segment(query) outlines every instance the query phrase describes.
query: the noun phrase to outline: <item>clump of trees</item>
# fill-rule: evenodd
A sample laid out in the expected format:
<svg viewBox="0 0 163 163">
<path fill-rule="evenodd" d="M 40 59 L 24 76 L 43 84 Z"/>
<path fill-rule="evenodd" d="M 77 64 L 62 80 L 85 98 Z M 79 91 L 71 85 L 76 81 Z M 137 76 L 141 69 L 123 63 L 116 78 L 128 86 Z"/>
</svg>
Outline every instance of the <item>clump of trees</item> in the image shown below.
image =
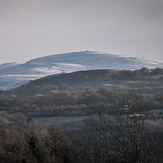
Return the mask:
<svg viewBox="0 0 163 163">
<path fill-rule="evenodd" d="M 140 105 L 139 101 L 137 97 L 131 94 L 130 97 L 130 101 L 128 101 L 128 108 L 127 112 L 123 106 L 126 102 L 123 97 L 121 102 L 122 106 L 121 109 L 116 111 L 118 112 L 116 117 L 112 117 L 101 110 L 100 109 L 99 114 L 94 115 L 87 121 L 84 132 L 83 134 L 75 139 L 75 150 L 77 162 L 119 162 L 124 163 L 122 162 L 134 163 L 141 162 L 146 163 L 150 162 L 153 163 L 158 162 L 158 163 L 163 161 L 163 143 L 162 139 L 163 133 L 163 120 L 152 122 L 145 120 L 145 115 L 141 114 L 136 114 L 139 110 Z"/>
<path fill-rule="evenodd" d="M 59 126 L 52 124 L 51 125 L 42 127 L 31 126 L 22 132 L 13 130 L 9 130 L 5 129 L 1 124 L 0 127 L 0 162 L 4 163 L 8 162 L 9 163 L 27 163 L 34 162 L 32 163 L 43 162 L 54 162 L 58 163 L 63 162 L 69 162 L 70 159 L 71 145 L 68 139 L 60 128 Z"/>
</svg>

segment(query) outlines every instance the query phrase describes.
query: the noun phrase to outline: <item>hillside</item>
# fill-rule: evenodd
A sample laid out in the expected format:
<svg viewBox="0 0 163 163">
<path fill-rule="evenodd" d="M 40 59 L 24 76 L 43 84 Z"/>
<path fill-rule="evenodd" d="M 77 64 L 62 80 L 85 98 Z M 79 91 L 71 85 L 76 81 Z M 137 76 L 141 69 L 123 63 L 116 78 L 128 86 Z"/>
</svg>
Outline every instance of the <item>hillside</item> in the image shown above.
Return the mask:
<svg viewBox="0 0 163 163">
<path fill-rule="evenodd" d="M 68 73 L 72 72 L 88 70 L 110 69 L 125 70 L 130 70 L 141 69 L 142 67 L 146 67 L 150 69 L 158 67 L 163 68 L 163 63 L 161 62 L 153 61 L 141 58 L 126 57 L 124 56 L 117 55 L 105 53 L 90 51 L 85 51 L 81 52 L 75 52 L 62 54 L 58 54 L 39 58 L 34 59 L 22 64 L 11 63 L 0 65 L 0 90 L 8 90 L 22 85 L 27 83 L 31 80 L 34 80 L 45 76 L 57 74 L 60 74 L 64 72 Z"/>
<path fill-rule="evenodd" d="M 154 69 L 150 70 L 146 68 L 143 68 L 139 70 L 130 71 L 132 70 L 113 70 L 109 69 L 101 70 L 96 70 L 82 71 L 70 73 L 64 73 L 57 75 L 53 75 L 44 77 L 30 82 L 17 88 L 12 89 L 8 91 L 4 91 L 1 93 L 6 95 L 13 96 L 32 96 L 38 94 L 42 94 L 48 91 L 53 90 L 67 90 L 74 91 L 72 90 L 78 91 L 83 90 L 86 88 L 92 88 L 97 89 L 104 88 L 108 88 L 114 91 L 121 92 L 133 91 L 133 92 L 141 94 L 151 94 L 162 93 L 163 91 L 163 69 L 159 68 Z"/>
</svg>

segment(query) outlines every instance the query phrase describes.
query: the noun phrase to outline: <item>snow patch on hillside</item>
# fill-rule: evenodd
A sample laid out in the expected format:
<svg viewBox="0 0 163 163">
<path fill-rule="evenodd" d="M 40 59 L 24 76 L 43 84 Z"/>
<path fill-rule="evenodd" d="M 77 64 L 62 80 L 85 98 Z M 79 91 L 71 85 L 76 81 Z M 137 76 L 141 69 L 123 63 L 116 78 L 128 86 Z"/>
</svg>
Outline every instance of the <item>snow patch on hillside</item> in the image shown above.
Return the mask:
<svg viewBox="0 0 163 163">
<path fill-rule="evenodd" d="M 159 62 L 142 58 L 131 57 L 127 56 L 123 56 L 112 54 L 98 52 L 90 51 L 86 51 L 82 52 L 74 52 L 48 56 L 34 59 L 27 62 L 23 64 L 9 63 L 4 64 L 0 65 L 0 89 L 2 90 L 6 90 L 17 87 L 28 82 L 28 81 L 37 79 L 48 75 L 59 74 L 64 72 L 67 73 L 84 70 L 108 69 L 116 69 L 120 70 L 123 69 L 130 70 L 141 69 L 142 67 L 153 68 L 159 67 L 163 68 L 163 62 Z"/>
</svg>

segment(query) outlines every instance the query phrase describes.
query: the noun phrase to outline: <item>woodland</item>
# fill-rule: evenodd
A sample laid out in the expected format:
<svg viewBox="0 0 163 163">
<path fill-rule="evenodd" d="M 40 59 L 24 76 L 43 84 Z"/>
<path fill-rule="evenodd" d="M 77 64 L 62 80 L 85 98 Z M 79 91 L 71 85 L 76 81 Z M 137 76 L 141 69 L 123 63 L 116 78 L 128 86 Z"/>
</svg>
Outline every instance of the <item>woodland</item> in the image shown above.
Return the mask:
<svg viewBox="0 0 163 163">
<path fill-rule="evenodd" d="M 162 89 L 156 93 L 135 93 L 134 90 L 126 91 L 114 91 L 113 89 L 105 88 L 86 88 L 82 90 L 60 90 L 52 89 L 45 92 L 29 96 L 19 96 L 13 97 L 3 93 L 0 96 L 0 162 L 5 163 L 36 163 L 40 162 L 45 163 L 65 163 L 89 163 L 103 163 L 107 162 L 128 163 L 136 163 L 140 162 L 145 163 L 150 163 L 163 162 L 163 120 L 159 118 L 163 115 L 152 115 L 148 113 L 151 110 L 163 109 L 163 94 Z M 65 122 L 64 124 L 60 125 L 54 122 L 50 124 L 36 124 L 32 117 L 68 116 L 79 116 L 83 116 L 87 115 L 89 117 L 83 121 L 83 126 L 78 126 L 71 122 Z M 158 69 L 154 71 L 150 71 L 144 68 L 141 73 L 152 75 L 156 74 L 157 78 L 151 77 L 156 80 L 163 74 L 162 69 Z M 161 83 L 158 87 L 162 87 Z"/>
</svg>

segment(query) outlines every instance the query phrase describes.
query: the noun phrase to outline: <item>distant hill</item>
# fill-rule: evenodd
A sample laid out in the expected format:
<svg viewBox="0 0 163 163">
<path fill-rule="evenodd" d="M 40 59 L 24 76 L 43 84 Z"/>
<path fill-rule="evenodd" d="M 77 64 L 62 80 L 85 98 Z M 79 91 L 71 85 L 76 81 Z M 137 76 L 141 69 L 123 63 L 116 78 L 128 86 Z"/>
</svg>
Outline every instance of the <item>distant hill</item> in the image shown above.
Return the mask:
<svg viewBox="0 0 163 163">
<path fill-rule="evenodd" d="M 31 60 L 23 64 L 20 64 L 12 63 L 0 65 L 0 90 L 8 90 L 29 82 L 30 80 L 34 80 L 45 76 L 57 74 L 60 74 L 64 72 L 67 73 L 79 71 L 89 70 L 108 69 L 127 70 L 131 70 L 140 69 L 143 67 L 151 68 L 155 68 L 158 67 L 163 68 L 163 63 L 149 60 L 141 58 L 126 57 L 118 55 L 104 53 L 91 51 L 86 51 L 82 52 L 76 52 L 61 54 L 54 55 L 38 58 Z"/>
<path fill-rule="evenodd" d="M 150 94 L 163 93 L 163 69 L 159 68 L 154 69 L 150 70 L 146 68 L 143 68 L 139 70 L 130 71 L 132 70 L 113 70 L 109 69 L 101 70 L 94 70 L 82 71 L 70 73 L 63 73 L 63 74 L 47 76 L 30 82 L 17 88 L 12 89 L 8 91 L 3 91 L 2 94 L 15 97 L 16 96 L 32 96 L 38 94 L 42 94 L 48 91 L 55 90 L 65 90 L 74 91 L 72 90 L 78 91 L 82 90 L 86 88 L 92 88 L 97 89 L 102 88 L 106 88 L 110 89 L 114 91 L 121 92 L 134 91 L 135 93 L 144 94 Z"/>
</svg>

